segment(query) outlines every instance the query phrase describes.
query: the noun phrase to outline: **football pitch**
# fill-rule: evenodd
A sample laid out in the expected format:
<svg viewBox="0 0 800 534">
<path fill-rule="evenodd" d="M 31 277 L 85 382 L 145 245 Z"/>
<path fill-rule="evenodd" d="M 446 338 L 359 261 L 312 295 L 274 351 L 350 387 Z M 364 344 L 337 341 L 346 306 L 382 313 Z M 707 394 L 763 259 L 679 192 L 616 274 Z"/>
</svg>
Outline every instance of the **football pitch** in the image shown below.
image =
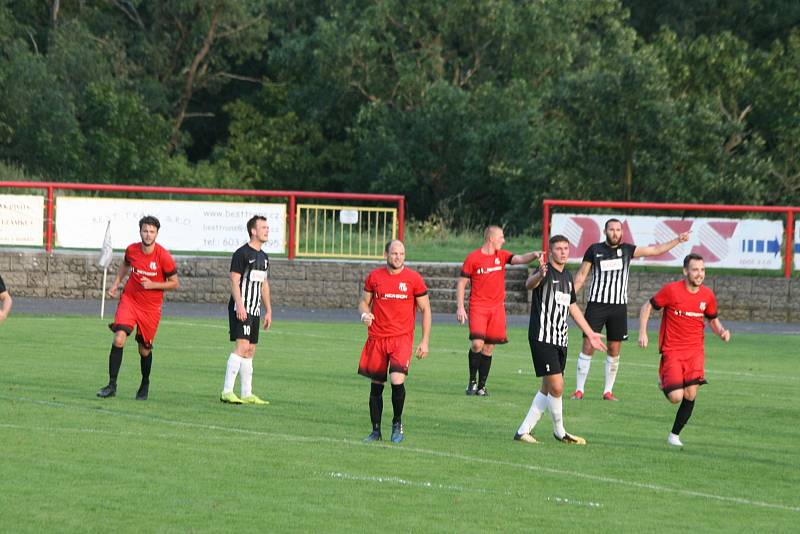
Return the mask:
<svg viewBox="0 0 800 534">
<path fill-rule="evenodd" d="M 112 336 L 101 319 L 82 317 L 42 317 L 17 314 L 0 327 L 0 494 L 0 532 L 74 531 L 331 532 L 385 531 L 390 532 L 672 531 L 687 528 L 704 532 L 795 531 L 800 517 L 797 398 L 800 387 L 795 336 L 736 334 L 727 346 L 711 334 L 706 341 L 708 385 L 701 388 L 693 416 L 681 435 L 685 448 L 669 448 L 665 442 L 676 410 L 656 388 L 657 345 L 641 351 L 633 340 L 624 345 L 615 393 L 621 402 L 602 401 L 603 356 L 595 357 L 584 401 L 563 400 L 566 429 L 589 440 L 586 448 L 555 442 L 547 413 L 535 428 L 538 446 L 511 440 L 531 401 L 536 387 L 524 328 L 509 329 L 510 343 L 497 349 L 485 398 L 465 397 L 467 330 L 456 325 L 433 325 L 430 357 L 412 363 L 404 415 L 406 438 L 403 443 L 361 444 L 369 432 L 368 381 L 354 373 L 366 330 L 358 323 L 275 322 L 270 332 L 262 335 L 255 360 L 254 393 L 270 401 L 270 406 L 232 406 L 218 402 L 227 357 L 231 349 L 224 320 L 164 318 L 155 345 L 149 401 L 134 401 L 140 375 L 135 343 L 127 344 L 116 398 L 101 400 L 94 393 L 107 382 L 107 358 Z M 566 379 L 571 393 L 580 338 L 573 330 Z M 384 436 L 388 438 L 391 422 L 390 390 L 384 392 Z"/>
</svg>

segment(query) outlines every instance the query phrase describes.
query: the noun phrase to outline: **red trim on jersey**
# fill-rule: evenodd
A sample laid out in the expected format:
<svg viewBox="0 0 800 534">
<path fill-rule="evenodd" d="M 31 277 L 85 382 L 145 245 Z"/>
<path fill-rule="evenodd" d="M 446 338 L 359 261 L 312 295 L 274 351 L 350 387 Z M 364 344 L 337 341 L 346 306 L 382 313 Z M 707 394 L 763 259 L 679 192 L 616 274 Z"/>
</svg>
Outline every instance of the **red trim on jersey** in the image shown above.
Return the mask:
<svg viewBox="0 0 800 534">
<path fill-rule="evenodd" d="M 363 290 L 372 294 L 371 309 L 374 319 L 369 329 L 369 337 L 392 337 L 413 333 L 415 324 L 416 310 L 416 297 L 427 295 L 427 287 L 422 277 L 417 272 L 405 267 L 398 273 L 392 275 L 385 266 L 374 270 L 367 276 Z"/>
<path fill-rule="evenodd" d="M 501 249 L 492 254 L 485 254 L 480 249 L 476 249 L 467 256 L 462 266 L 461 276 L 470 279 L 470 295 L 469 302 L 470 306 L 492 307 L 505 303 L 505 271 L 513 256 L 511 252 Z"/>
</svg>

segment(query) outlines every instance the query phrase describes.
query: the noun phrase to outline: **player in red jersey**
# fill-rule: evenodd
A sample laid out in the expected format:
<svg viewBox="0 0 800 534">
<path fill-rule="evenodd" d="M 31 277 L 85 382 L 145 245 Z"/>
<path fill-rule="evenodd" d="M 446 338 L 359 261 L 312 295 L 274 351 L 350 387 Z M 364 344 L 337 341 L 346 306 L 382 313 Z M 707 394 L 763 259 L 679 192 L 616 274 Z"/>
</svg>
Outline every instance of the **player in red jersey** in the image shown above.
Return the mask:
<svg viewBox="0 0 800 534">
<path fill-rule="evenodd" d="M 362 299 L 358 304 L 362 322 L 368 327 L 368 336 L 362 352 L 358 368 L 358 373 L 372 380 L 369 403 L 373 431 L 363 441 L 368 442 L 381 440 L 381 421 L 383 405 L 382 395 L 388 372 L 392 387 L 393 419 L 391 441 L 398 444 L 404 437 L 404 429 L 401 419 L 405 398 L 405 382 L 412 356 L 416 311 L 418 307 L 422 314 L 422 337 L 415 352 L 418 359 L 425 358 L 428 353 L 432 317 L 426 283 L 418 273 L 404 266 L 405 250 L 402 241 L 394 240 L 387 243 L 384 254 L 386 266 L 373 270 L 366 278 Z"/>
<path fill-rule="evenodd" d="M 469 319 L 469 328 L 470 348 L 468 353 L 469 373 L 469 381 L 466 390 L 467 395 L 487 396 L 486 383 L 490 370 L 494 345 L 507 343 L 505 304 L 505 271 L 507 265 L 515 265 L 528 264 L 541 256 L 541 252 L 529 252 L 518 256 L 502 249 L 505 240 L 502 228 L 491 225 L 485 229 L 483 245 L 469 254 L 463 263 L 456 289 L 457 310 L 456 318 L 462 325 Z M 468 315 L 464 307 L 466 284 L 471 283 Z"/>
<path fill-rule="evenodd" d="M 111 298 L 116 298 L 118 288 L 125 276 L 130 272 L 113 321 L 108 327 L 114 332 L 114 338 L 109 356 L 109 383 L 96 393 L 102 399 L 116 395 L 117 378 L 121 365 L 124 345 L 128 337 L 136 326 L 142 380 L 136 395 L 136 400 L 147 400 L 149 390 L 149 378 L 152 362 L 152 347 L 160 319 L 164 291 L 178 289 L 179 283 L 175 262 L 167 250 L 155 242 L 160 228 L 160 222 L 154 216 L 145 216 L 139 222 L 141 242 L 129 245 L 126 250 L 123 263 L 120 267 L 114 282 L 107 292 Z"/>
<path fill-rule="evenodd" d="M 640 317 L 639 345 L 644 349 L 648 344 L 647 325 L 652 308 L 663 309 L 659 338 L 659 351 L 661 355 L 659 370 L 659 382 L 662 390 L 672 404 L 680 403 L 668 441 L 670 445 L 683 447 L 679 434 L 691 416 L 700 385 L 707 383 L 704 376 L 704 329 L 706 318 L 713 332 L 726 342 L 730 340 L 730 331 L 724 328 L 718 317 L 717 300 L 711 289 L 703 285 L 705 271 L 703 258 L 695 253 L 685 256 L 683 271 L 686 279 L 667 284 L 641 308 Z"/>
</svg>

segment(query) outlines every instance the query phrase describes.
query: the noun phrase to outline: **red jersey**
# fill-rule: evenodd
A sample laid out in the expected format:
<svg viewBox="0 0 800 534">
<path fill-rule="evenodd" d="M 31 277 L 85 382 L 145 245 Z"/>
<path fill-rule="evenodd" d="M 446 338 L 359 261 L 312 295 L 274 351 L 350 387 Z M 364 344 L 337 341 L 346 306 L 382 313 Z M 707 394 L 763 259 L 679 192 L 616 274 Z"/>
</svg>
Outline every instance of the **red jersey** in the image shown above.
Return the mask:
<svg viewBox="0 0 800 534">
<path fill-rule="evenodd" d="M 659 335 L 659 348 L 661 353 L 670 352 L 680 352 L 687 353 L 696 352 L 703 353 L 705 319 L 713 319 L 717 317 L 718 311 L 716 298 L 712 290 L 702 285 L 696 293 L 692 293 L 685 287 L 685 282 L 681 280 L 665 285 L 650 301 L 654 308 L 659 309 L 664 308 Z"/>
<path fill-rule="evenodd" d="M 124 289 L 124 295 L 132 299 L 136 305 L 153 308 L 160 308 L 163 301 L 163 290 L 146 290 L 141 286 L 143 276 L 154 282 L 163 282 L 177 272 L 174 260 L 168 251 L 160 245 L 155 242 L 153 251 L 149 254 L 143 254 L 141 241 L 140 242 L 129 245 L 126 249 L 124 258 L 125 264 L 130 267 L 130 275 Z"/>
<path fill-rule="evenodd" d="M 486 254 L 478 249 L 469 254 L 463 263 L 460 276 L 470 279 L 471 288 L 469 301 L 470 307 L 492 307 L 503 304 L 505 300 L 505 269 L 513 257 L 512 253 L 502 249 L 498 250 L 493 254 Z"/>
<path fill-rule="evenodd" d="M 372 293 L 371 309 L 374 319 L 368 331 L 370 337 L 390 337 L 413 334 L 416 314 L 416 298 L 427 294 L 427 287 L 422 277 L 416 272 L 406 267 L 396 274 L 391 274 L 385 266 L 372 271 L 365 280 L 364 291 Z"/>
</svg>

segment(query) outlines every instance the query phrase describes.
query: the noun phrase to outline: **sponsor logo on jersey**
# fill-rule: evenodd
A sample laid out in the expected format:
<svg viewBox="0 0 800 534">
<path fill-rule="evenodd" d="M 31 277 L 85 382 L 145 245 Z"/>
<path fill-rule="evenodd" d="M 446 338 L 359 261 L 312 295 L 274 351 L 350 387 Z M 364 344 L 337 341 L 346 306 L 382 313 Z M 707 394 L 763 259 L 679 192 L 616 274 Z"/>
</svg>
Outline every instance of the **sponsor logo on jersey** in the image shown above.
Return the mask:
<svg viewBox="0 0 800 534">
<path fill-rule="evenodd" d="M 702 301 L 701 303 L 700 301 L 699 307 L 701 311 L 705 311 L 706 307 L 706 302 Z"/>
<path fill-rule="evenodd" d="M 499 265 L 500 263 L 500 262 L 499 258 L 495 258 L 494 261 L 495 265 Z"/>
<path fill-rule="evenodd" d="M 478 274 L 488 274 L 493 272 L 500 271 L 503 269 L 502 265 L 498 266 L 485 268 L 480 268 L 476 270 L 477 275 Z"/>
<path fill-rule="evenodd" d="M 407 286 L 405 282 L 400 282 L 399 285 L 399 290 L 405 293 L 406 291 L 407 293 Z"/>
</svg>

